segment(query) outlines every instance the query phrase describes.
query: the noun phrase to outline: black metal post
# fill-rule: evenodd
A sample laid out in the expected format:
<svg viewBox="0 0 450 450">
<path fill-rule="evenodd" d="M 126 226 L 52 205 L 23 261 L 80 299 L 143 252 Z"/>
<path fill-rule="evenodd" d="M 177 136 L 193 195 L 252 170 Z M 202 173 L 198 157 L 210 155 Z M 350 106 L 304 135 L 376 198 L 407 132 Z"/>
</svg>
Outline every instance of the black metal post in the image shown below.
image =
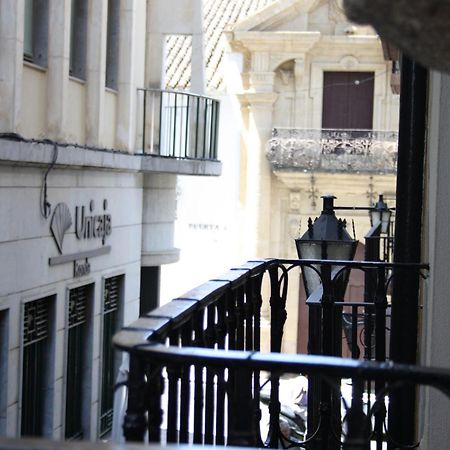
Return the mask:
<svg viewBox="0 0 450 450">
<path fill-rule="evenodd" d="M 419 263 L 421 255 L 421 235 L 423 184 L 427 91 L 427 70 L 403 55 L 401 63 L 401 82 L 397 180 L 396 197 L 396 216 L 394 262 Z M 396 268 L 394 272 L 393 285 L 390 357 L 393 361 L 412 364 L 416 364 L 417 352 L 419 290 L 419 272 Z M 415 439 L 415 414 L 416 398 L 414 388 L 403 388 L 392 393 L 389 405 L 389 426 L 391 437 L 402 444 L 411 444 Z M 391 444 L 390 448 L 399 447 Z"/>
<path fill-rule="evenodd" d="M 270 340 L 271 352 L 281 352 L 281 347 L 284 321 L 286 320 L 286 313 L 282 308 L 278 275 L 278 268 L 270 268 L 269 271 L 271 290 L 270 299 L 271 321 Z M 274 373 L 271 377 L 271 388 L 269 406 L 269 429 L 267 438 L 265 445 L 270 448 L 278 448 L 279 442 L 279 417 L 281 408 L 279 398 L 279 375 Z"/>
<path fill-rule="evenodd" d="M 230 407 L 232 411 L 229 435 L 227 444 L 231 446 L 252 447 L 256 446 L 257 442 L 256 434 L 254 429 L 253 414 L 252 381 L 252 370 L 238 368 L 235 371 L 235 378 L 240 381 L 235 384 L 234 391 L 230 397 Z"/>
<path fill-rule="evenodd" d="M 364 257 L 366 261 L 379 261 L 380 249 L 380 241 L 381 223 L 378 223 L 371 227 L 371 228 L 365 237 L 365 252 Z M 373 358 L 372 351 L 372 345 L 374 329 L 373 316 L 373 310 L 369 308 L 365 308 L 364 315 L 364 360 L 370 360 Z M 367 303 L 374 303 L 374 295 L 376 288 L 377 273 L 376 269 L 367 269 L 364 273 L 365 282 L 364 283 L 364 301 Z M 368 387 L 370 395 L 370 384 Z"/>
<path fill-rule="evenodd" d="M 142 361 L 138 358 L 132 355 L 130 357 L 130 368 L 128 384 L 128 403 L 123 426 L 124 436 L 126 441 L 132 441 L 143 442 L 147 423 L 143 391 L 145 393 L 145 375 Z"/>
</svg>

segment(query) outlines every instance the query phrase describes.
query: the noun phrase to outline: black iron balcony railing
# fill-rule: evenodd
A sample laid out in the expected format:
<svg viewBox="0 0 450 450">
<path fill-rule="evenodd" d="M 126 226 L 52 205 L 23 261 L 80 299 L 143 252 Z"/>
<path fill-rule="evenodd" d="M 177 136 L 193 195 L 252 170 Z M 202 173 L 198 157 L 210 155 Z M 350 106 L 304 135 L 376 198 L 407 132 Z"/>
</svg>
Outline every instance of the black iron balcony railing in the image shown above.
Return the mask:
<svg viewBox="0 0 450 450">
<path fill-rule="evenodd" d="M 273 128 L 271 138 L 267 144 L 267 157 L 274 170 L 303 170 L 321 172 L 350 172 L 387 173 L 395 173 L 397 164 L 397 149 L 398 133 L 393 131 L 326 129 L 293 129 Z"/>
<path fill-rule="evenodd" d="M 128 404 L 123 427 L 126 440 L 156 442 L 251 446 L 275 448 L 279 446 L 330 449 L 344 448 L 365 449 L 373 442 L 379 448 L 392 440 L 387 423 L 389 394 L 405 384 L 434 386 L 450 397 L 450 370 L 401 365 L 388 362 L 387 355 L 389 297 L 390 271 L 399 264 L 371 262 L 284 260 L 267 260 L 250 262 L 208 282 L 137 320 L 114 337 L 115 346 L 129 354 Z M 316 270 L 323 283 L 308 300 L 310 309 L 309 344 L 310 355 L 293 355 L 281 354 L 289 275 L 300 267 Z M 363 300 L 347 303 L 339 297 L 337 285 L 342 274 L 350 270 L 363 270 L 370 285 Z M 292 400 L 290 405 L 282 404 L 280 387 L 290 374 L 307 381 L 306 396 Z M 270 353 L 261 353 L 262 306 L 270 303 Z M 348 341 L 353 359 L 338 358 L 342 353 L 342 340 L 350 334 Z M 427 266 L 418 264 L 400 264 L 402 270 L 424 271 Z"/>
<path fill-rule="evenodd" d="M 140 110 L 138 116 L 138 126 L 142 131 L 141 145 L 143 154 L 175 158 L 211 160 L 217 160 L 217 151 L 219 112 L 220 105 L 218 100 L 209 97 L 176 91 L 149 89 L 138 89 L 138 102 Z"/>
</svg>

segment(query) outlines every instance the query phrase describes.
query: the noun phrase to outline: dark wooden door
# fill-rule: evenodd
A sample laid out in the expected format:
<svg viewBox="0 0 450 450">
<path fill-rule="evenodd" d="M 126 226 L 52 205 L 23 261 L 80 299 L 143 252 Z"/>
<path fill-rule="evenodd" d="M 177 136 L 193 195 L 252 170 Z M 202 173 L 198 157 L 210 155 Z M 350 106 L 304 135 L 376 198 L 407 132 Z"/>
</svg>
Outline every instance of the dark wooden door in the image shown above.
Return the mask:
<svg viewBox="0 0 450 450">
<path fill-rule="evenodd" d="M 374 85 L 374 72 L 324 72 L 323 105 L 322 124 L 322 128 L 331 129 L 372 129 L 373 113 Z"/>
</svg>

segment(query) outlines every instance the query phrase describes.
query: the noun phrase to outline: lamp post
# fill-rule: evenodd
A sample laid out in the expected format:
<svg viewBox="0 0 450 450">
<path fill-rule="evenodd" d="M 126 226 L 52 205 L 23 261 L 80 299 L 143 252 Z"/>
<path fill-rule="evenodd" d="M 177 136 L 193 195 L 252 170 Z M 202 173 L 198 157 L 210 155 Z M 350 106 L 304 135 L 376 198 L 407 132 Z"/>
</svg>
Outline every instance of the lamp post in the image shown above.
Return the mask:
<svg viewBox="0 0 450 450">
<path fill-rule="evenodd" d="M 308 353 L 312 354 L 335 355 L 340 355 L 342 338 L 341 311 L 336 309 L 334 303 L 336 296 L 340 301 L 344 295 L 348 279 L 348 271 L 342 273 L 333 281 L 333 273 L 341 267 L 317 264 L 314 268 L 306 267 L 302 268 L 304 286 L 308 298 L 307 303 L 309 307 L 308 346 Z M 323 195 L 323 209 L 320 216 L 314 222 L 309 218 L 308 229 L 300 238 L 295 240 L 299 259 L 335 260 L 348 261 L 354 258 L 358 241 L 352 238 L 346 230 L 346 221 L 336 217 L 334 210 L 334 195 Z M 328 448 L 337 450 L 339 446 L 331 436 L 331 417 L 339 412 L 340 404 L 338 399 L 327 384 L 315 377 L 308 377 L 308 416 L 307 420 L 308 438 L 310 438 L 320 424 L 321 430 L 318 444 L 328 442 Z M 322 293 L 321 297 L 312 295 L 322 284 Z M 320 272 L 320 276 L 314 269 Z"/>
</svg>

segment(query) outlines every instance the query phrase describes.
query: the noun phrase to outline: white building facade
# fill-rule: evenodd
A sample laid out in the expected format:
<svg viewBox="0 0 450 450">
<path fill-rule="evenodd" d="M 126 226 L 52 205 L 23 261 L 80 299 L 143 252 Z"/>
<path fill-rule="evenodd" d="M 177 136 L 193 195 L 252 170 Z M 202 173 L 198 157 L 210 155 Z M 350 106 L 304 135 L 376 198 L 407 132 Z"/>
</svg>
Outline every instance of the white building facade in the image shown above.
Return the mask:
<svg viewBox="0 0 450 450">
<path fill-rule="evenodd" d="M 148 132 L 156 136 L 163 122 L 148 124 L 143 116 L 148 105 L 142 102 L 142 88 L 160 89 L 163 84 L 163 61 L 165 32 L 190 34 L 201 47 L 201 1 L 183 1 L 183 7 L 167 1 L 125 0 L 8 0 L 0 2 L 0 253 L 0 435 L 82 439 L 104 438 L 110 432 L 112 417 L 112 390 L 119 362 L 111 349 L 111 336 L 119 327 L 134 320 L 158 299 L 160 266 L 178 260 L 179 250 L 174 247 L 173 225 L 176 207 L 176 179 L 179 174 L 218 176 L 222 166 L 212 152 L 194 158 L 189 151 L 182 156 L 161 148 L 155 153 L 143 136 Z M 201 95 L 203 59 L 200 51 L 191 71 Z M 204 111 L 215 112 L 216 104 L 202 96 L 199 101 Z M 160 111 L 172 107 L 161 100 Z M 179 15 L 167 14 L 171 6 Z M 198 127 L 205 131 L 206 119 Z M 186 136 L 174 128 L 175 136 Z"/>
</svg>

